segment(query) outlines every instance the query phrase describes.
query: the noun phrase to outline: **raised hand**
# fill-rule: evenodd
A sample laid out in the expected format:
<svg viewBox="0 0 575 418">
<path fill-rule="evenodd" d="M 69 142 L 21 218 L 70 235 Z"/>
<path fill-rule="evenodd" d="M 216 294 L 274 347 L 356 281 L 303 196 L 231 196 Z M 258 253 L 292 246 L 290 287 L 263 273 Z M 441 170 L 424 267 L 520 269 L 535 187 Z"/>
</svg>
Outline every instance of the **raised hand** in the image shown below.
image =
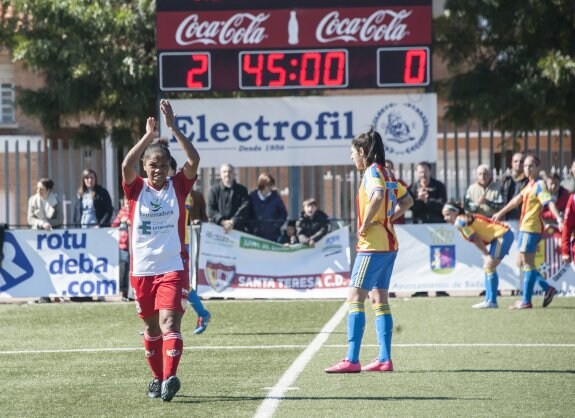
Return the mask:
<svg viewBox="0 0 575 418">
<path fill-rule="evenodd" d="M 171 129 L 175 126 L 175 115 L 172 108 L 170 103 L 168 100 L 162 99 L 160 102 L 160 108 L 164 116 L 165 122 L 167 126 Z"/>
<path fill-rule="evenodd" d="M 146 131 L 147 133 L 154 132 L 156 126 L 156 122 L 155 118 L 151 117 L 149 117 L 147 118 L 146 127 Z"/>
</svg>

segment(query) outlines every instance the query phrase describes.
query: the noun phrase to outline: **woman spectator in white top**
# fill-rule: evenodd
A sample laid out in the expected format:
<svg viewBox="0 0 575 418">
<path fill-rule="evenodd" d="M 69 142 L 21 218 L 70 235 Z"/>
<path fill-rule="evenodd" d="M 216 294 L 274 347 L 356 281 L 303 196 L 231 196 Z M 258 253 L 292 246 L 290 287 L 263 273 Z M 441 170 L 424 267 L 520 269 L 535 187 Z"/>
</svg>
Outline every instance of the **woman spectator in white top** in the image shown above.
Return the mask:
<svg viewBox="0 0 575 418">
<path fill-rule="evenodd" d="M 62 225 L 63 221 L 63 215 L 61 202 L 57 193 L 53 191 L 54 185 L 53 180 L 46 178 L 42 178 L 37 182 L 36 193 L 30 197 L 28 201 L 27 220 L 30 227 L 34 229 L 38 229 L 51 230 Z"/>
</svg>

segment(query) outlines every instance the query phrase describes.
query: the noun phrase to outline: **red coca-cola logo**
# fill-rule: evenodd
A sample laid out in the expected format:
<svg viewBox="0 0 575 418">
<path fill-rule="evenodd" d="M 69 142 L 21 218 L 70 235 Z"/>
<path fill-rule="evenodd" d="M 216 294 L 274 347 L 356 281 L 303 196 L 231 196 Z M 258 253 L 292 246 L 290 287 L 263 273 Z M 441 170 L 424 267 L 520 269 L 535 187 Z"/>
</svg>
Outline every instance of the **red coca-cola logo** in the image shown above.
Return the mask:
<svg viewBox="0 0 575 418">
<path fill-rule="evenodd" d="M 180 11 L 157 12 L 157 50 L 195 50 L 202 48 L 207 50 L 230 49 L 246 49 L 298 47 L 306 48 L 331 47 L 405 45 L 426 45 L 431 43 L 431 6 L 391 6 L 387 7 L 375 7 L 323 8 L 222 11 L 200 11 L 196 12 Z"/>
<path fill-rule="evenodd" d="M 326 43 L 337 41 L 354 42 L 401 41 L 408 33 L 408 27 L 404 22 L 411 14 L 412 12 L 404 9 L 399 11 L 389 10 L 378 10 L 366 17 L 340 18 L 340 11 L 334 11 L 327 14 L 318 24 L 316 30 L 316 38 L 319 42 Z"/>
<path fill-rule="evenodd" d="M 267 37 L 266 32 L 266 28 L 261 25 L 269 18 L 270 14 L 262 13 L 255 14 L 247 13 L 237 13 L 225 20 L 221 20 L 201 21 L 197 14 L 190 15 L 181 22 L 176 30 L 175 37 L 178 44 L 183 46 L 195 44 L 212 45 L 226 45 L 251 44 L 256 45 L 260 43 Z"/>
</svg>

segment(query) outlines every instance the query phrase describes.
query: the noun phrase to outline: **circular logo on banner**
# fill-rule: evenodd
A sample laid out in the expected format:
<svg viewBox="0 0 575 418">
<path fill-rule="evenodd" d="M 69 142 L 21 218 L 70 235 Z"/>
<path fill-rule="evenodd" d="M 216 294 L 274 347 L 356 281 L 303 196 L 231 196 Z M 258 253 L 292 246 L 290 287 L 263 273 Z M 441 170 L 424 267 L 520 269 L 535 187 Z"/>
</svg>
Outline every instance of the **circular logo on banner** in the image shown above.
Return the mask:
<svg viewBox="0 0 575 418">
<path fill-rule="evenodd" d="M 385 151 L 396 155 L 412 153 L 416 151 L 424 144 L 428 137 L 429 129 L 429 123 L 426 116 L 420 108 L 410 103 L 390 103 L 378 111 L 373 120 L 373 127 L 381 134 L 384 144 Z"/>
</svg>

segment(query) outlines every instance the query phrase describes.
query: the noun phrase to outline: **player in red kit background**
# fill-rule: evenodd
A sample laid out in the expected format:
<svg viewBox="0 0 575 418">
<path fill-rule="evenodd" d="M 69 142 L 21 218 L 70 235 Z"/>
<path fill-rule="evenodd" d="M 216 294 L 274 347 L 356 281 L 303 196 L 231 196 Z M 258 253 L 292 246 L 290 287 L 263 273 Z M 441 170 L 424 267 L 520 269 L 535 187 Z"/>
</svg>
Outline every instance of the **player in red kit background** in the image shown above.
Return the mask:
<svg viewBox="0 0 575 418">
<path fill-rule="evenodd" d="M 562 260 L 564 263 L 568 263 L 572 261 L 575 250 L 575 242 L 573 238 L 575 234 L 575 194 L 571 194 L 566 205 L 564 219 L 561 234 L 562 232 L 561 248 Z"/>
<path fill-rule="evenodd" d="M 156 120 L 150 116 L 147 121 L 145 134 L 126 156 L 122 164 L 123 186 L 125 194 L 129 201 L 129 211 L 132 228 L 130 237 L 131 259 L 130 279 L 134 292 L 138 315 L 145 322 L 144 341 L 145 353 L 154 377 L 148 388 L 148 396 L 152 398 L 160 397 L 165 401 L 171 401 L 180 388 L 180 382 L 176 374 L 183 350 L 183 341 L 180 331 L 181 320 L 186 308 L 189 288 L 188 255 L 185 244 L 185 200 L 196 179 L 199 162 L 199 153 L 176 126 L 174 113 L 169 102 L 163 99 L 159 104 L 166 124 L 183 150 L 187 160 L 181 170 L 174 177 L 168 177 L 171 155 L 166 143 L 155 139 Z M 147 178 L 140 177 L 136 168 L 141 157 Z"/>
</svg>

